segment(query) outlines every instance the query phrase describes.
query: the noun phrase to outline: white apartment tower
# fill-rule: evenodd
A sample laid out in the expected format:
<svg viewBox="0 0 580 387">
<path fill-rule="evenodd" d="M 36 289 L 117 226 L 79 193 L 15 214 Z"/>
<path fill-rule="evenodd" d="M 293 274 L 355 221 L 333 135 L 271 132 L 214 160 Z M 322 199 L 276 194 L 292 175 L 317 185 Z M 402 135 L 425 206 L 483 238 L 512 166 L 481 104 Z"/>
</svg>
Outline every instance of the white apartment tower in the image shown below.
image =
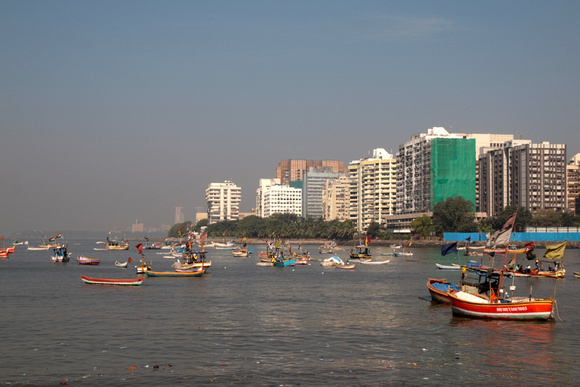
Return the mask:
<svg viewBox="0 0 580 387">
<path fill-rule="evenodd" d="M 381 148 L 373 149 L 372 156 L 365 159 L 355 160 L 350 163 L 348 167 L 350 183 L 350 219 L 356 222 L 357 230 L 361 233 L 365 233 L 372 221 L 384 226 L 387 221 L 386 217 L 394 214 L 396 199 L 396 174 L 397 160 L 385 150 Z"/>
<path fill-rule="evenodd" d="M 257 189 L 257 197 L 256 201 L 257 205 L 256 214 L 260 217 L 268 217 L 276 213 L 288 213 L 302 216 L 302 189 L 278 184 L 279 179 L 260 179 L 260 188 Z"/>
<path fill-rule="evenodd" d="M 206 197 L 205 195 L 208 211 L 208 223 L 211 224 L 228 220 L 239 220 L 239 205 L 241 201 L 241 188 L 232 182 L 227 180 L 223 183 L 211 183 L 206 190 Z"/>
<path fill-rule="evenodd" d="M 256 216 L 261 217 L 265 217 L 264 213 L 265 209 L 265 192 L 272 186 L 276 185 L 280 185 L 281 183 L 279 178 L 272 179 L 259 179 L 259 187 L 256 191 Z"/>
</svg>

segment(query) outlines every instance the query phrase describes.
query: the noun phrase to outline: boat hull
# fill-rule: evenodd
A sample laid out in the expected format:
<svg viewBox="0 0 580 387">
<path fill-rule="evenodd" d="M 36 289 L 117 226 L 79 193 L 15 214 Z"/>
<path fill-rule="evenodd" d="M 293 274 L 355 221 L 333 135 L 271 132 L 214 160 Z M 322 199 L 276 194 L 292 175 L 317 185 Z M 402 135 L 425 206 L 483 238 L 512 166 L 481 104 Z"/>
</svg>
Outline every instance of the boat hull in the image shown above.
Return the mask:
<svg viewBox="0 0 580 387">
<path fill-rule="evenodd" d="M 449 282 L 444 279 L 437 279 L 429 278 L 427 282 L 427 286 L 431 296 L 432 300 L 436 302 L 450 304 L 449 294 L 448 294 L 450 290 L 459 290 L 459 287 Z"/>
<path fill-rule="evenodd" d="M 147 271 L 145 272 L 146 276 L 151 277 L 201 277 L 205 273 L 204 269 L 192 272 L 161 272 Z"/>
<path fill-rule="evenodd" d="M 107 285 L 130 286 L 138 286 L 142 284 L 145 278 L 125 279 L 118 279 L 98 278 L 94 278 L 82 275 L 81 276 L 82 281 L 87 284 Z"/>
<path fill-rule="evenodd" d="M 291 259 L 289 260 L 279 261 L 275 261 L 273 262 L 273 266 L 280 267 L 294 266 L 296 262 L 295 263 L 295 259 Z"/>
<path fill-rule="evenodd" d="M 79 264 L 82 265 L 97 265 L 100 263 L 100 259 L 84 257 L 81 256 L 76 258 Z"/>
<path fill-rule="evenodd" d="M 490 302 L 482 299 L 482 301 L 471 301 L 460 298 L 457 294 L 462 292 L 450 292 L 449 297 L 453 314 L 457 316 L 482 319 L 505 320 L 549 320 L 553 319 L 553 311 L 554 299 L 533 299 L 530 301 Z"/>
</svg>

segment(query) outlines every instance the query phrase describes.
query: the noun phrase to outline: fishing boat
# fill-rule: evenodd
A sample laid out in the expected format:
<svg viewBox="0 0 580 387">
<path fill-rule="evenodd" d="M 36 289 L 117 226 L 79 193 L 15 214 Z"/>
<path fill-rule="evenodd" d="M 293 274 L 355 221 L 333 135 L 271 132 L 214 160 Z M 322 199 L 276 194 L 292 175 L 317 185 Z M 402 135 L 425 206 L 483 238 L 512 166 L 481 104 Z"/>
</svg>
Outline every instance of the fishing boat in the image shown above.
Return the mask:
<svg viewBox="0 0 580 387">
<path fill-rule="evenodd" d="M 319 247 L 318 249 L 320 254 L 325 254 L 330 253 L 330 254 L 334 253 L 334 250 L 336 246 L 336 244 L 333 240 L 332 242 L 327 242 Z"/>
<path fill-rule="evenodd" d="M 132 259 L 130 256 L 126 262 L 123 262 L 115 261 L 115 265 L 116 267 L 127 268 L 129 263 L 133 262 L 132 261 Z"/>
<path fill-rule="evenodd" d="M 368 247 L 367 245 L 357 245 L 355 248 L 350 250 L 350 253 L 349 258 L 352 259 L 371 259 L 372 257 L 371 251 Z"/>
<path fill-rule="evenodd" d="M 184 277 L 188 278 L 191 277 L 202 277 L 205 272 L 204 268 L 199 270 L 191 272 L 161 272 L 151 271 L 149 270 L 145 272 L 146 276 L 151 277 L 175 277 L 173 278 Z"/>
<path fill-rule="evenodd" d="M 355 268 L 355 264 L 353 263 L 345 263 L 341 264 L 338 264 L 333 266 L 337 269 L 348 270 L 354 270 Z"/>
<path fill-rule="evenodd" d="M 474 318 L 502 320 L 549 320 L 553 319 L 553 308 L 555 300 L 551 298 L 522 297 L 506 299 L 487 299 L 481 295 L 473 294 L 461 291 L 449 291 L 449 297 L 453 314 L 459 316 Z"/>
<path fill-rule="evenodd" d="M 453 263 L 449 265 L 445 265 L 437 263 L 436 264 L 437 269 L 444 270 L 460 270 L 461 266 L 461 265 Z"/>
<path fill-rule="evenodd" d="M 100 263 L 100 259 L 95 258 L 91 258 L 83 256 L 79 256 L 76 258 L 79 264 L 84 265 L 97 265 Z"/>
<path fill-rule="evenodd" d="M 580 272 L 576 272 L 575 270 L 574 275 L 576 278 L 580 278 Z"/>
<path fill-rule="evenodd" d="M 335 256 L 330 257 L 321 261 L 321 266 L 329 267 L 339 265 L 344 265 L 345 263 L 341 258 L 335 255 Z"/>
<path fill-rule="evenodd" d="M 277 267 L 281 267 L 294 266 L 295 264 L 295 258 L 293 257 L 285 257 L 281 254 L 273 260 L 273 266 Z"/>
<path fill-rule="evenodd" d="M 461 290 L 458 286 L 451 283 L 445 279 L 438 279 L 428 278 L 427 287 L 431 295 L 432 300 L 436 302 L 449 304 L 450 300 L 448 295 L 449 291 L 454 290 Z"/>
<path fill-rule="evenodd" d="M 393 253 L 395 257 L 404 257 L 413 256 L 413 252 L 408 252 L 403 250 L 403 251 L 394 250 Z"/>
<path fill-rule="evenodd" d="M 389 264 L 390 262 L 390 260 L 377 261 L 369 260 L 360 260 L 358 263 L 365 265 L 382 265 Z"/>
<path fill-rule="evenodd" d="M 149 264 L 143 260 L 141 260 L 139 265 L 137 265 L 135 266 L 137 274 L 144 274 L 152 269 L 151 264 Z"/>
<path fill-rule="evenodd" d="M 546 252 L 542 258 L 535 259 L 536 255 L 534 251 L 535 244 L 532 242 L 526 245 L 526 255 L 527 261 L 535 260 L 535 267 L 532 268 L 530 265 L 516 263 L 516 255 L 514 254 L 508 263 L 501 269 L 493 269 L 495 273 L 502 271 L 518 277 L 555 278 L 564 278 L 566 271 L 563 262 L 564 254 L 567 242 L 546 246 Z"/>
<path fill-rule="evenodd" d="M 116 238 L 112 240 L 107 237 L 107 249 L 110 250 L 128 250 L 130 246 L 129 243 L 123 240 L 121 241 L 117 241 Z"/>
<path fill-rule="evenodd" d="M 101 278 L 97 278 L 89 277 L 81 274 L 82 281 L 87 284 L 109 285 L 132 286 L 138 286 L 142 284 L 144 280 L 143 277 L 132 279 L 121 279 Z"/>
<path fill-rule="evenodd" d="M 393 249 L 401 249 L 402 247 L 402 245 L 400 244 L 390 244 L 390 248 Z"/>
<path fill-rule="evenodd" d="M 453 315 L 472 318 L 502 320 L 550 320 L 554 318 L 553 310 L 555 298 L 548 298 L 532 297 L 532 287 L 527 297 L 517 297 L 513 294 L 516 289 L 515 282 L 515 276 L 511 275 L 512 284 L 509 288 L 511 295 L 506 292 L 503 282 L 508 274 L 504 272 L 508 248 L 503 258 L 502 270 L 498 273 L 494 273 L 492 269 L 487 271 L 492 281 L 489 281 L 489 295 L 480 294 L 476 292 L 467 292 L 463 289 L 449 291 L 448 294 Z M 489 247 L 496 249 L 500 245 L 508 246 L 515 223 L 517 212 L 508 218 L 502 229 L 495 232 L 488 242 Z M 493 281 L 494 276 L 497 276 L 497 281 Z M 462 275 L 466 272 L 462 269 Z"/>
<path fill-rule="evenodd" d="M 413 256 L 413 253 L 411 252 L 406 251 L 406 247 L 402 247 L 404 248 L 401 250 L 399 250 L 393 249 L 393 253 L 395 257 L 404 257 Z M 407 247 L 410 247 L 412 243 L 412 241 L 411 241 Z"/>
<path fill-rule="evenodd" d="M 235 241 L 229 241 L 227 242 L 222 243 L 216 242 L 214 242 L 214 248 L 218 250 L 233 250 L 235 247 Z"/>
<path fill-rule="evenodd" d="M 239 247 L 237 247 L 232 250 L 232 252 L 233 256 L 238 257 L 248 257 L 249 254 L 248 249 Z"/>
<path fill-rule="evenodd" d="M 65 246 L 61 246 L 53 248 L 53 253 L 51 258 L 53 262 L 69 262 L 70 258 L 70 253 L 68 253 L 66 244 Z"/>
<path fill-rule="evenodd" d="M 189 252 L 185 253 L 182 257 L 183 261 L 178 258 L 172 266 L 177 272 L 189 272 L 196 271 L 201 269 L 208 270 L 211 266 L 212 262 L 206 260 L 206 251 L 197 251 L 193 252 Z"/>
</svg>

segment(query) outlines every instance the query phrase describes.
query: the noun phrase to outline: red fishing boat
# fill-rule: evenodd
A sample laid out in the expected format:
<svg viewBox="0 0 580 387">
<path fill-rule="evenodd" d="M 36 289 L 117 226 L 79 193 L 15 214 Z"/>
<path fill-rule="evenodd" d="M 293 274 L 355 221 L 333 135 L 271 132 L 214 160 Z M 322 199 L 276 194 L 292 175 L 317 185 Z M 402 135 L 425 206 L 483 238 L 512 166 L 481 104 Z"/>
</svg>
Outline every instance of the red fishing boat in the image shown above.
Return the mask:
<svg viewBox="0 0 580 387">
<path fill-rule="evenodd" d="M 95 278 L 82 275 L 81 274 L 81 278 L 83 282 L 89 284 L 110 285 L 133 286 L 138 286 L 142 284 L 144 280 L 144 277 L 142 277 L 131 279 L 119 279 L 99 278 Z"/>
<path fill-rule="evenodd" d="M 463 291 L 463 284 L 461 290 L 452 290 L 447 293 L 451 304 L 452 313 L 457 316 L 486 319 L 505 320 L 550 320 L 554 318 L 553 309 L 555 300 L 551 298 L 543 298 L 533 297 L 531 291 L 527 297 L 514 297 L 513 293 L 516 289 L 514 281 L 509 289 L 513 294 L 509 295 L 503 285 L 504 277 L 509 276 L 515 281 L 515 277 L 509 273 L 505 273 L 507 249 L 503 258 L 502 268 L 499 273 L 494 273 L 493 267 L 488 269 L 489 280 L 486 284 L 489 288 L 480 290 L 487 290 L 489 295 L 483 295 L 478 292 L 471 292 Z M 489 241 L 491 249 L 497 249 L 499 245 L 508 246 L 515 224 L 517 212 L 508 218 L 501 230 L 496 231 Z M 462 271 L 462 276 L 466 272 Z"/>
<path fill-rule="evenodd" d="M 459 316 L 475 318 L 503 320 L 548 320 L 553 319 L 553 311 L 554 299 L 550 298 L 544 298 L 522 297 L 506 299 L 488 299 L 483 296 L 460 291 L 450 291 L 449 297 L 453 314 Z"/>
</svg>

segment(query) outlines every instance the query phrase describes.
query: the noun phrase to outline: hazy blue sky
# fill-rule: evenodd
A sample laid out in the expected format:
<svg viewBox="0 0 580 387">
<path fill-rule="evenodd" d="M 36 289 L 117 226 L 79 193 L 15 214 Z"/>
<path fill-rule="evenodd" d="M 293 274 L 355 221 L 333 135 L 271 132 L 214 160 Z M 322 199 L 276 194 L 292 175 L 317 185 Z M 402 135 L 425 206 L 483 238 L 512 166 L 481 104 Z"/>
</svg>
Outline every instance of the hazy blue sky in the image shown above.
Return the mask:
<svg viewBox="0 0 580 387">
<path fill-rule="evenodd" d="M 106 230 L 129 227 L 137 218 L 147 227 L 174 223 L 174 206 L 184 206 L 186 219 L 193 219 L 196 207 L 205 207 L 204 193 L 209 183 L 232 180 L 242 188 L 242 212 L 252 209 L 259 179 L 273 177 L 280 159 L 334 159 L 346 162 L 366 156 L 377 146 L 393 152 L 412 135 L 440 125 L 453 132 L 522 134 L 524 139 L 568 144 L 568 158 L 580 151 L 580 23 L 579 1 L 77 1 L 0 1 L 0 234 L 8 235 L 21 230 Z"/>
</svg>

